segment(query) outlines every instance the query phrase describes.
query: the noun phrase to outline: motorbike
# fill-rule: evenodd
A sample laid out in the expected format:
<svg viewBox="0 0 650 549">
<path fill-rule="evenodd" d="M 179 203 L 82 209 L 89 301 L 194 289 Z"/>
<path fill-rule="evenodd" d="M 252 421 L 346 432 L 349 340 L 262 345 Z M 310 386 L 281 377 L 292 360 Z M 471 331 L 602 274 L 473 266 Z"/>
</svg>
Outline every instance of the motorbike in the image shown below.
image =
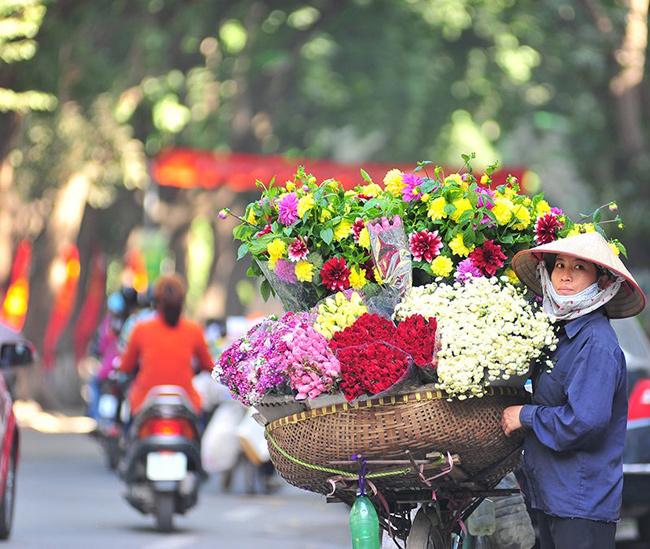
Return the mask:
<svg viewBox="0 0 650 549">
<path fill-rule="evenodd" d="M 144 515 L 154 514 L 159 532 L 169 532 L 173 530 L 173 514 L 183 514 L 196 505 L 200 486 L 207 476 L 202 467 L 201 461 L 199 420 L 185 391 L 180 387 L 172 385 L 154 387 L 147 396 L 141 409 L 133 418 L 126 434 L 124 456 L 119 468 L 120 475 L 126 484 L 125 500 Z"/>
<path fill-rule="evenodd" d="M 97 407 L 96 428 L 95 434 L 103 447 L 106 457 L 108 466 L 111 471 L 115 471 L 118 465 L 121 454 L 121 438 L 123 430 L 123 423 L 120 415 L 124 399 L 123 387 L 119 380 L 110 375 L 108 378 L 100 382 L 100 394 Z"/>
</svg>

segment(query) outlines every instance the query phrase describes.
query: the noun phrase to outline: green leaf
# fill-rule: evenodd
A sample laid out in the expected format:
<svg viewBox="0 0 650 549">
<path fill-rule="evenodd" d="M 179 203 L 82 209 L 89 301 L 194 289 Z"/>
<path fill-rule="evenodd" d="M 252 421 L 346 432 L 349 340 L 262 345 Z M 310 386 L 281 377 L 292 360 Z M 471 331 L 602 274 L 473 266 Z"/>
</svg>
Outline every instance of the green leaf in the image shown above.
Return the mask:
<svg viewBox="0 0 650 549">
<path fill-rule="evenodd" d="M 262 297 L 265 302 L 268 301 L 269 298 L 272 292 L 272 289 L 270 283 L 265 279 L 261 282 L 260 291 Z"/>
<path fill-rule="evenodd" d="M 470 247 L 475 244 L 476 233 L 473 228 L 470 225 L 463 233 L 463 242 L 465 246 L 469 248 Z"/>
<path fill-rule="evenodd" d="M 333 230 L 330 228 L 325 228 L 327 229 L 322 229 L 320 232 L 320 236 L 323 241 L 327 244 L 330 245 L 332 242 L 334 234 Z"/>
<path fill-rule="evenodd" d="M 362 169 L 360 169 L 361 175 L 364 181 L 368 182 L 369 183 L 373 183 L 372 179 L 366 171 Z"/>
<path fill-rule="evenodd" d="M 602 215 L 602 213 L 600 209 L 598 209 L 594 211 L 592 215 L 593 219 L 593 222 L 596 224 L 600 223 Z"/>
<path fill-rule="evenodd" d="M 248 252 L 249 251 L 249 247 L 248 243 L 244 243 L 238 248 L 237 257 L 238 260 L 242 259 Z"/>
</svg>

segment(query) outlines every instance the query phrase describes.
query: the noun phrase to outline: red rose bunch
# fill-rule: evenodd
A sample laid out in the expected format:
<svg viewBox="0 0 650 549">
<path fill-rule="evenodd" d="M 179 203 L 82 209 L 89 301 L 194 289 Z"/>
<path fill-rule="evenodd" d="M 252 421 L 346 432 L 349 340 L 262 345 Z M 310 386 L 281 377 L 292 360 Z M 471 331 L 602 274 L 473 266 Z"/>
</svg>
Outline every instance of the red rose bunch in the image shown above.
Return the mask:
<svg viewBox="0 0 650 549">
<path fill-rule="evenodd" d="M 377 341 L 383 341 L 394 345 L 395 333 L 395 325 L 389 320 L 376 314 L 364 313 L 352 324 L 340 331 L 335 333 L 329 343 L 331 348 L 335 350 L 347 347 L 362 345 Z"/>
<path fill-rule="evenodd" d="M 417 366 L 423 367 L 433 365 L 435 350 L 435 339 L 437 327 L 437 322 L 434 316 L 428 320 L 419 314 L 414 314 L 401 321 L 396 329 L 395 341 L 397 346 L 410 355 Z"/>
<path fill-rule="evenodd" d="M 338 349 L 337 355 L 341 368 L 341 380 L 338 385 L 348 402 L 366 393 L 375 395 L 388 389 L 404 375 L 409 364 L 409 358 L 403 351 L 382 341 L 376 341 L 366 345 Z"/>
</svg>

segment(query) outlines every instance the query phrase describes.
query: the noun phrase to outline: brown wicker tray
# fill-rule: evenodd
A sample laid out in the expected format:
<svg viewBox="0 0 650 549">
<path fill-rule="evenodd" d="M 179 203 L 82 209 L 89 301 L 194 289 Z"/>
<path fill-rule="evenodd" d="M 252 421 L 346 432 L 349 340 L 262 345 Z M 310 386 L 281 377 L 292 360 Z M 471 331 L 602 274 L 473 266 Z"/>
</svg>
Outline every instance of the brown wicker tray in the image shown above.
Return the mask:
<svg viewBox="0 0 650 549">
<path fill-rule="evenodd" d="M 412 457 L 418 464 L 424 477 L 431 477 L 441 466 L 429 462 L 427 455 L 437 452 L 457 456 L 457 463 L 452 473 L 435 481 L 435 487 L 469 490 L 489 489 L 495 486 L 504 475 L 518 467 L 523 435 L 519 433 L 507 438 L 501 429 L 501 414 L 506 406 L 528 403 L 529 395 L 525 390 L 506 387 L 490 387 L 482 398 L 449 401 L 446 394 L 431 387 L 423 387 L 416 392 L 366 401 L 355 405 L 344 403 L 305 411 L 273 421 L 266 426 L 266 435 L 272 460 L 279 474 L 292 485 L 315 493 L 327 494 L 332 491 L 331 479 L 349 476 L 348 490 L 354 490 L 358 463 L 349 459 L 356 454 L 362 454 L 368 462 L 367 477 L 388 500 L 404 500 L 431 499 L 432 488 L 421 481 L 417 469 L 408 462 Z"/>
</svg>

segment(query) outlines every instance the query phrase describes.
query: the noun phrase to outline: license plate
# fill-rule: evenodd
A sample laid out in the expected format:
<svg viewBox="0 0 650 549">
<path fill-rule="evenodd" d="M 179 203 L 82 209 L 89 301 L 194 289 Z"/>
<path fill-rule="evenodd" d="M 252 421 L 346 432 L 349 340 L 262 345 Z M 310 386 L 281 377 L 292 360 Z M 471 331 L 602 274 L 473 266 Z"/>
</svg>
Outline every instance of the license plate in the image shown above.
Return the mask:
<svg viewBox="0 0 650 549">
<path fill-rule="evenodd" d="M 117 398 L 113 395 L 109 394 L 104 394 L 100 396 L 98 404 L 98 413 L 100 417 L 105 418 L 115 418 L 117 410 L 118 404 Z"/>
<path fill-rule="evenodd" d="M 181 480 L 185 477 L 187 470 L 187 456 L 181 452 L 156 452 L 147 454 L 146 471 L 146 475 L 149 480 L 156 481 L 162 481 Z"/>
</svg>

